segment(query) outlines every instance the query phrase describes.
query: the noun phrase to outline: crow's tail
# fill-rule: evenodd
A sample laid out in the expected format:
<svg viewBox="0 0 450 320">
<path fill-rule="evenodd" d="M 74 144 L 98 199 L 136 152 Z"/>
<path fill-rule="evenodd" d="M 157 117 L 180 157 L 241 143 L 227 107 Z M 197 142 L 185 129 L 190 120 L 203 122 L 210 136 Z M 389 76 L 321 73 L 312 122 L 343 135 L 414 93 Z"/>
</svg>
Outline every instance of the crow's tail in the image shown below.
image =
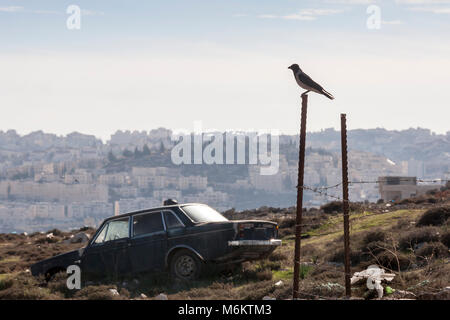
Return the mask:
<svg viewBox="0 0 450 320">
<path fill-rule="evenodd" d="M 329 99 L 333 100 L 334 98 L 334 96 L 330 93 L 323 89 L 322 90 L 322 94 L 329 98 Z"/>
</svg>

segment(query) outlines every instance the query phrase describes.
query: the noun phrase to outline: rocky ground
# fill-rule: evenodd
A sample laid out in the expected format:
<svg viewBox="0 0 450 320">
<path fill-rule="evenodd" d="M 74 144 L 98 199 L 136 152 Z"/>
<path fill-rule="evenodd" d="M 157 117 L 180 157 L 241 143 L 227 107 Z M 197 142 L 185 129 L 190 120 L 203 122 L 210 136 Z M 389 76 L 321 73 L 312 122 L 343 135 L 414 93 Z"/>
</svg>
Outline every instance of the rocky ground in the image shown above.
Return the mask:
<svg viewBox="0 0 450 320">
<path fill-rule="evenodd" d="M 32 277 L 29 270 L 31 264 L 54 255 L 82 247 L 85 234 L 91 235 L 95 230 L 85 229 L 63 232 L 56 230 L 28 235 L 0 234 L 0 299 L 222 299 L 290 299 L 292 289 L 295 208 L 262 208 L 239 212 L 231 210 L 224 214 L 231 219 L 255 218 L 277 221 L 280 227 L 279 232 L 284 243 L 266 260 L 245 263 L 233 270 L 214 271 L 195 282 L 187 284 L 172 280 L 166 274 L 154 275 L 136 275 L 120 279 L 103 279 L 95 281 L 83 281 L 81 290 L 69 290 L 66 286 L 67 275 L 63 273 L 57 274 L 53 280 L 47 283 L 43 278 Z M 352 273 L 362 271 L 371 265 L 377 265 L 395 276 L 391 282 L 381 282 L 384 289 L 383 299 L 450 299 L 450 189 L 415 198 L 407 199 L 399 202 L 373 204 L 351 203 L 351 252 Z M 332 202 L 320 208 L 304 211 L 301 254 L 300 287 L 302 299 L 344 299 L 343 236 L 343 220 L 340 203 Z M 377 299 L 377 291 L 368 289 L 365 281 L 359 281 L 352 286 L 352 296 L 357 299 Z"/>
</svg>

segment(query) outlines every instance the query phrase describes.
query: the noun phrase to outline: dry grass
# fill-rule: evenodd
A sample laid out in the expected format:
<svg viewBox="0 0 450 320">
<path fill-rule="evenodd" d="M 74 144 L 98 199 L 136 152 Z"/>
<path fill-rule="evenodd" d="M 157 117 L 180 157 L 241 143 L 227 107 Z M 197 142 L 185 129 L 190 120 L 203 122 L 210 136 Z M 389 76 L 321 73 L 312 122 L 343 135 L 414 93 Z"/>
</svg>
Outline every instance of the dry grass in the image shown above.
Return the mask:
<svg viewBox="0 0 450 320">
<path fill-rule="evenodd" d="M 238 213 L 232 218 L 241 219 L 266 219 L 278 221 L 280 234 L 283 238 L 283 245 L 277 249 L 265 260 L 245 263 L 234 269 L 211 272 L 198 281 L 187 283 L 171 280 L 166 274 L 150 275 L 137 275 L 121 280 L 105 279 L 94 282 L 83 282 L 81 290 L 69 290 L 66 286 L 66 274 L 60 273 L 49 283 L 32 277 L 27 270 L 31 264 L 54 255 L 79 248 L 80 244 L 65 245 L 60 242 L 71 234 L 53 230 L 54 240 L 48 241 L 45 234 L 19 235 L 0 235 L 0 299 L 140 299 L 142 293 L 151 299 L 163 292 L 171 299 L 260 299 L 268 295 L 280 299 L 291 298 L 293 273 L 295 208 L 265 208 L 260 211 L 254 210 Z M 446 223 L 431 227 L 416 227 L 426 209 L 418 207 L 397 210 L 395 206 L 387 211 L 383 205 L 358 209 L 350 214 L 351 228 L 352 272 L 361 271 L 371 264 L 379 264 L 397 275 L 390 286 L 396 289 L 412 291 L 423 299 L 433 298 L 435 294 L 450 284 L 450 265 L 448 254 L 450 232 Z M 318 210 L 303 211 L 303 233 L 305 238 L 301 240 L 301 299 L 337 299 L 343 296 L 344 275 L 343 258 L 343 214 L 325 214 Z M 368 298 L 367 290 L 364 285 L 354 285 L 353 295 Z M 113 295 L 110 289 L 116 289 L 121 295 Z"/>
</svg>

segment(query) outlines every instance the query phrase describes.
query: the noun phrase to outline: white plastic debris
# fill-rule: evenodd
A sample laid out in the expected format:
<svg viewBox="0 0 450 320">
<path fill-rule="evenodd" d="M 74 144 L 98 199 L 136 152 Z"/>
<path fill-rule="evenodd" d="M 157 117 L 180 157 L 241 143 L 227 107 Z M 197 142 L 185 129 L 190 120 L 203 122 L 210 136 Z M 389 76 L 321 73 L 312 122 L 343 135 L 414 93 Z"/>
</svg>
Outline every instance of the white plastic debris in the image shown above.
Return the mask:
<svg viewBox="0 0 450 320">
<path fill-rule="evenodd" d="M 381 285 L 381 281 L 385 280 L 386 281 L 392 281 L 396 274 L 390 273 L 385 273 L 384 269 L 380 268 L 376 265 L 370 265 L 366 270 L 359 272 L 355 272 L 351 280 L 351 285 L 363 279 L 367 279 L 367 285 L 368 289 L 375 289 L 378 294 L 378 298 L 381 298 L 383 295 L 383 288 Z"/>
<path fill-rule="evenodd" d="M 143 293 L 141 293 L 140 296 L 140 298 L 145 299 L 148 297 Z"/>
<path fill-rule="evenodd" d="M 160 293 L 159 295 L 155 297 L 155 300 L 168 300 L 167 294 L 166 296 L 164 293 Z"/>
<path fill-rule="evenodd" d="M 265 296 L 261 299 L 264 300 L 276 300 L 276 298 L 268 296 Z"/>
<path fill-rule="evenodd" d="M 53 233 L 50 233 L 46 235 L 46 238 L 51 239 L 54 237 Z"/>
<path fill-rule="evenodd" d="M 110 291 L 109 292 L 114 296 L 118 296 L 119 294 L 119 293 L 116 289 L 112 288 L 108 290 Z"/>
<path fill-rule="evenodd" d="M 281 281 L 276 282 L 274 285 L 277 287 L 283 285 L 283 281 L 279 280 Z"/>
</svg>

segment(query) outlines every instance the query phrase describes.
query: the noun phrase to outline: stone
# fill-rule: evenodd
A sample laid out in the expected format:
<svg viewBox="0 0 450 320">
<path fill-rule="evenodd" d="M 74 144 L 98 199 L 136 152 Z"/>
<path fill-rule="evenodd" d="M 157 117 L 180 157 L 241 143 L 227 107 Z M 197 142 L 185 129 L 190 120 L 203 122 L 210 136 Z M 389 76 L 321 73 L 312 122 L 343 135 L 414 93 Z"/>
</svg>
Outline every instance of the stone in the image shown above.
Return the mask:
<svg viewBox="0 0 450 320">
<path fill-rule="evenodd" d="M 116 289 L 112 288 L 108 290 L 110 291 L 109 292 L 114 296 L 119 296 L 120 295 L 118 291 Z"/>
<path fill-rule="evenodd" d="M 167 295 L 166 295 L 162 293 L 161 293 L 155 297 L 155 300 L 168 300 L 168 299 Z"/>
<path fill-rule="evenodd" d="M 70 239 L 65 240 L 62 242 L 67 243 L 84 243 L 89 241 L 90 239 L 90 235 L 84 232 L 80 232 L 76 234 L 71 236 Z"/>
</svg>

